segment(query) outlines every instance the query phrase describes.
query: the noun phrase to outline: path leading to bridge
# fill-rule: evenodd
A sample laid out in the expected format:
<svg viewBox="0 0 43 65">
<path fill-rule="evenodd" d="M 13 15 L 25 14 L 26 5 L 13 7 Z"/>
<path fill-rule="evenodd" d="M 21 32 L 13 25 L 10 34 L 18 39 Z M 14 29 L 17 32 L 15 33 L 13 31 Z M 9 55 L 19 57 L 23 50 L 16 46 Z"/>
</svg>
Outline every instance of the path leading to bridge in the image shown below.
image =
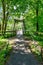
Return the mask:
<svg viewBox="0 0 43 65">
<path fill-rule="evenodd" d="M 27 42 L 30 43 L 30 41 L 27 41 L 25 40 L 21 37 L 17 38 L 12 40 L 14 40 L 13 45 L 12 44 L 13 49 L 7 62 L 6 65 L 40 65 L 38 61 L 37 61 L 35 57 L 32 53 L 27 44 Z"/>
</svg>

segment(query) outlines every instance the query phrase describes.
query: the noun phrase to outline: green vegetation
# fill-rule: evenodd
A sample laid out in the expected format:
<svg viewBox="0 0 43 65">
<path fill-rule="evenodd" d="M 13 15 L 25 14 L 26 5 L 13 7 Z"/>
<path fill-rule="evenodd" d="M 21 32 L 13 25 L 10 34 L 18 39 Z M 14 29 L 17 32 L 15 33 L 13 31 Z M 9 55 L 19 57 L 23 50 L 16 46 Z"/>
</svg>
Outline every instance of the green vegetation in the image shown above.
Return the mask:
<svg viewBox="0 0 43 65">
<path fill-rule="evenodd" d="M 0 65 L 4 65 L 10 53 L 11 49 L 11 46 L 7 43 L 9 42 L 1 42 L 0 40 Z"/>
<path fill-rule="evenodd" d="M 42 54 L 43 56 L 43 0 L 0 0 L 0 40 L 5 39 L 11 38 L 15 36 L 16 36 L 16 29 L 20 28 L 15 25 L 20 24 L 18 23 L 16 24 L 14 20 L 15 17 L 20 18 L 24 18 L 24 22 L 25 26 L 24 24 L 24 31 L 23 29 L 24 33 L 24 37 L 27 37 L 28 40 L 32 40 L 37 41 L 39 46 L 40 46 L 41 50 L 41 52 L 37 52 L 39 51 L 37 50 L 34 52 L 37 53 L 42 56 L 41 57 L 43 57 Z M 5 60 L 4 56 L 6 52 L 6 50 L 7 42 L 0 42 L 0 65 L 3 65 Z M 37 47 L 34 46 L 36 45 L 31 45 L 31 49 L 32 48 L 36 49 Z M 10 48 L 8 44 L 8 48 L 7 53 L 8 53 Z M 43 58 L 41 58 L 41 59 L 42 59 Z M 2 61 L 3 61 L 3 62 L 2 63 Z"/>
</svg>

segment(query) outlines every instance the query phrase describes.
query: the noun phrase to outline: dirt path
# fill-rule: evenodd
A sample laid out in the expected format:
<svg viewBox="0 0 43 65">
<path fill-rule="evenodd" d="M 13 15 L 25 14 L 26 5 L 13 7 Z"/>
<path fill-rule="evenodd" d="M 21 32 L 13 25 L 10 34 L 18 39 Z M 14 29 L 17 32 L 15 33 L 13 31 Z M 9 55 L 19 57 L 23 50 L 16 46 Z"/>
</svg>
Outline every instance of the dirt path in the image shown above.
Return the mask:
<svg viewBox="0 0 43 65">
<path fill-rule="evenodd" d="M 41 65 L 39 63 L 31 52 L 29 48 L 28 49 L 28 45 L 25 44 L 29 41 L 26 42 L 25 40 L 21 39 L 13 39 L 13 49 L 10 55 L 10 57 L 6 64 L 7 65 Z M 11 39 L 10 38 L 10 40 L 11 40 Z"/>
</svg>

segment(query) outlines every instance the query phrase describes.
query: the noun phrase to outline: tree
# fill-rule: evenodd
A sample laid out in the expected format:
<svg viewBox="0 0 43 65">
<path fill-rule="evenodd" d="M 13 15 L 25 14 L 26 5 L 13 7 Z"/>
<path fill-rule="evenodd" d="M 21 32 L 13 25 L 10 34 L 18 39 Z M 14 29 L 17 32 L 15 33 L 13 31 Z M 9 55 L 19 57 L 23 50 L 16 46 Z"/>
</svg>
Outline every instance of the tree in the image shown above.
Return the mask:
<svg viewBox="0 0 43 65">
<path fill-rule="evenodd" d="M 4 32 L 4 28 L 5 24 L 4 25 L 5 21 L 5 8 L 6 4 L 5 6 L 5 0 L 0 1 L 2 2 L 3 14 L 3 19 L 2 30 L 2 34 Z"/>
<path fill-rule="evenodd" d="M 9 12 L 8 11 L 9 7 L 8 9 L 9 5 L 8 7 L 8 1 L 6 0 L 7 1 L 3 0 L 0 2 L 2 2 L 2 6 L 3 12 L 3 19 L 2 30 L 2 34 L 5 34 L 6 30 L 7 23 L 8 17 Z M 6 6 L 7 6 L 7 7 L 6 8 Z"/>
<path fill-rule="evenodd" d="M 31 8 L 33 8 L 36 12 L 36 32 L 40 31 L 39 30 L 39 17 L 38 19 L 39 15 L 39 7 L 40 1 L 38 0 L 31 0 L 29 4 L 30 4 Z"/>
<path fill-rule="evenodd" d="M 37 20 L 36 25 L 36 29 L 37 33 L 39 30 L 39 26 L 38 22 L 39 22 L 38 16 L 39 10 L 39 1 L 37 0 L 36 5 L 36 16 Z"/>
</svg>

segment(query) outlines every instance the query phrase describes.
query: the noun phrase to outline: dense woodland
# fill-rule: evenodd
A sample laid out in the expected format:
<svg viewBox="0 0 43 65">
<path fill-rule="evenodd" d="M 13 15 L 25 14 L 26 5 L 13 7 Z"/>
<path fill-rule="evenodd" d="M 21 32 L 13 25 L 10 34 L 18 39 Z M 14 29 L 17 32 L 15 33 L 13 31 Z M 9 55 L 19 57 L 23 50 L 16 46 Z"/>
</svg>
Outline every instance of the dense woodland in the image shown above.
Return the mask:
<svg viewBox="0 0 43 65">
<path fill-rule="evenodd" d="M 14 17 L 16 17 L 20 18 L 21 16 L 26 19 L 24 19 L 24 25 L 25 23 L 24 28 L 24 35 L 23 33 L 24 37 L 26 37 L 29 41 L 31 38 L 31 40 L 39 42 L 38 43 L 39 48 L 40 46 L 40 50 L 38 50 L 36 49 L 37 47 L 36 48 L 37 44 L 35 47 L 35 44 L 31 45 L 31 47 L 35 49 L 37 50 L 35 51 L 34 51 L 38 58 L 40 58 L 39 62 L 40 61 L 43 61 L 43 0 L 0 0 L 0 65 L 6 65 L 4 63 L 6 60 L 6 56 L 10 55 L 8 53 L 9 53 L 11 49 L 11 45 L 10 47 L 8 40 L 6 43 L 5 39 L 8 39 L 13 37 L 16 36 L 15 27 L 15 22 Z M 4 42 L 1 40 L 4 39 Z M 7 49 L 7 52 L 6 51 Z"/>
</svg>

